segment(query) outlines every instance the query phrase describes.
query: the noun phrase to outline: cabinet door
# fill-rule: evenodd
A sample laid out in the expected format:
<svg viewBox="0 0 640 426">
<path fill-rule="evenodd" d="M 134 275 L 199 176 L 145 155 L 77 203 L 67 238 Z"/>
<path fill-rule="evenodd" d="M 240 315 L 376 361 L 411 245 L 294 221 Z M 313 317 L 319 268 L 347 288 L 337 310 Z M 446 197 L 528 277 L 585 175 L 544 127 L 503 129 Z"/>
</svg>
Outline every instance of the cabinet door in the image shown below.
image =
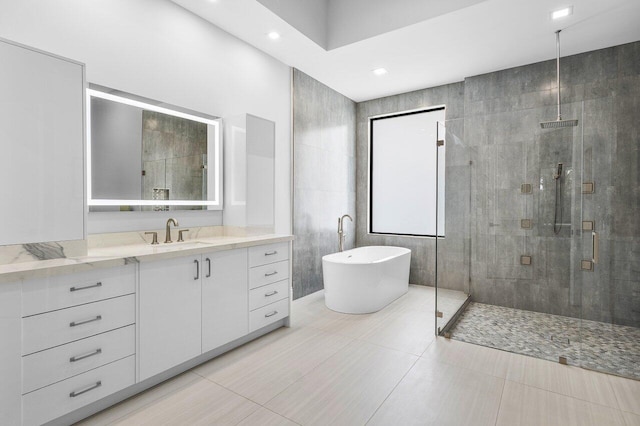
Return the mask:
<svg viewBox="0 0 640 426">
<path fill-rule="evenodd" d="M 84 233 L 84 67 L 80 64 L 5 42 L 0 41 L 0 139 L 3 150 L 0 160 L 0 178 L 3 188 L 0 193 L 5 208 L 0 210 L 0 223 L 6 224 L 0 236 L 0 245 L 84 239 Z"/>
<path fill-rule="evenodd" d="M 140 266 L 139 321 L 139 342 L 140 380 L 144 380 L 201 354 L 201 328 L 202 324 L 201 305 L 201 282 L 200 271 L 201 255 L 139 264 Z"/>
<path fill-rule="evenodd" d="M 202 348 L 204 352 L 217 348 L 248 333 L 248 274 L 247 249 L 238 249 L 203 255 L 202 271 L 203 275 L 202 294 Z"/>
</svg>

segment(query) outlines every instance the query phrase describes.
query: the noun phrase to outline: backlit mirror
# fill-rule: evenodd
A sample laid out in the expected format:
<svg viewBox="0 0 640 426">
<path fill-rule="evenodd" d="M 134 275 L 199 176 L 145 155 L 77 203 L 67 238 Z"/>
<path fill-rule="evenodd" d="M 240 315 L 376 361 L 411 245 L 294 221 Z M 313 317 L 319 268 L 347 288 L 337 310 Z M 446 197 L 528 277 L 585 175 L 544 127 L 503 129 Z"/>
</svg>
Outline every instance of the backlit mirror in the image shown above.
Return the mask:
<svg viewBox="0 0 640 426">
<path fill-rule="evenodd" d="M 87 114 L 88 202 L 91 211 L 123 211 L 136 210 L 149 211 L 222 209 L 222 190 L 220 124 L 219 118 L 193 112 L 135 96 L 105 89 L 89 88 L 87 92 Z"/>
</svg>

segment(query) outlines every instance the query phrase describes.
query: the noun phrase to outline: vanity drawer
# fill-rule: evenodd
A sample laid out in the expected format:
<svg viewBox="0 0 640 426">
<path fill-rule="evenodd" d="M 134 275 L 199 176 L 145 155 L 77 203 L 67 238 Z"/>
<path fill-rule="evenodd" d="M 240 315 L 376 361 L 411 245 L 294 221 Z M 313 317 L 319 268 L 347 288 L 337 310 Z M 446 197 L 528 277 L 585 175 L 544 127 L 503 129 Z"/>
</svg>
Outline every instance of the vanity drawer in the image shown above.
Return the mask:
<svg viewBox="0 0 640 426">
<path fill-rule="evenodd" d="M 24 318 L 22 322 L 23 328 L 23 341 L 22 354 L 25 355 L 91 336 L 135 323 L 135 296 L 134 294 L 101 301 Z"/>
<path fill-rule="evenodd" d="M 249 332 L 252 332 L 288 316 L 289 314 L 289 299 L 287 298 L 257 309 L 249 313 L 249 324 L 250 328 Z"/>
<path fill-rule="evenodd" d="M 271 264 L 250 268 L 249 273 L 249 288 L 252 289 L 289 278 L 289 260 L 284 261 Z"/>
<path fill-rule="evenodd" d="M 252 267 L 278 262 L 289 258 L 289 242 L 285 242 L 279 243 L 249 247 L 249 266 Z"/>
<path fill-rule="evenodd" d="M 28 393 L 51 384 L 126 357 L 135 354 L 135 325 L 125 327 L 60 346 L 23 357 L 22 361 L 23 371 L 23 394 Z"/>
<path fill-rule="evenodd" d="M 91 403 L 132 385 L 135 383 L 135 355 L 120 360 L 89 371 L 22 396 L 23 419 L 23 425 L 40 425 Z"/>
<path fill-rule="evenodd" d="M 73 274 L 61 275 L 25 281 L 23 285 L 22 316 L 28 316 L 115 297 L 135 292 L 135 264 L 111 268 L 101 268 Z"/>
<path fill-rule="evenodd" d="M 251 311 L 284 298 L 288 298 L 289 294 L 289 280 L 285 278 L 285 280 L 270 284 L 250 290 L 249 295 L 249 310 Z"/>
</svg>

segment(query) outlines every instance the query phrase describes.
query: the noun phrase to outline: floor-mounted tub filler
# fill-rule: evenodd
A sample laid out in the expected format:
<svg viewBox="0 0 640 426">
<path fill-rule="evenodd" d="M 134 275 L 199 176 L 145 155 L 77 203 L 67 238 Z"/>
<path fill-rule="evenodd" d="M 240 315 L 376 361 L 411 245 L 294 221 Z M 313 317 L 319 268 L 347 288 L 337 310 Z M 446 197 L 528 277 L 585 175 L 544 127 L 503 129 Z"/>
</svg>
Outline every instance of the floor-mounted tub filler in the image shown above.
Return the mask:
<svg viewBox="0 0 640 426">
<path fill-rule="evenodd" d="M 411 250 L 406 248 L 386 246 L 365 246 L 342 252 L 327 255 L 322 258 L 326 306 L 330 309 L 341 313 L 360 314 L 369 313 L 378 311 L 404 294 L 408 291 Z"/>
</svg>

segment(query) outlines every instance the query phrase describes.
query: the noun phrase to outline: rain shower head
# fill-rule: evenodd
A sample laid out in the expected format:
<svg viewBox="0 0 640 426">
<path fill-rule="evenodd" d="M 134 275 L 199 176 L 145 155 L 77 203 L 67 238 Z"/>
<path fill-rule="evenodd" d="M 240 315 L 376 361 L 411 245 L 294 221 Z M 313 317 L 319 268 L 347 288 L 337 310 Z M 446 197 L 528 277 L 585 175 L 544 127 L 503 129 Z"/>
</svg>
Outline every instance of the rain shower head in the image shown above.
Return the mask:
<svg viewBox="0 0 640 426">
<path fill-rule="evenodd" d="M 559 120 L 545 122 L 541 122 L 540 125 L 542 129 L 554 129 L 568 127 L 574 127 L 578 125 L 578 120 L 567 120 L 557 119 Z"/>
<path fill-rule="evenodd" d="M 556 38 L 557 56 L 556 60 L 557 76 L 557 103 L 558 115 L 556 120 L 554 121 L 541 122 L 540 125 L 542 129 L 553 129 L 569 127 L 574 127 L 578 125 L 578 120 L 562 120 L 561 110 L 560 91 L 560 29 L 556 33 Z"/>
</svg>

